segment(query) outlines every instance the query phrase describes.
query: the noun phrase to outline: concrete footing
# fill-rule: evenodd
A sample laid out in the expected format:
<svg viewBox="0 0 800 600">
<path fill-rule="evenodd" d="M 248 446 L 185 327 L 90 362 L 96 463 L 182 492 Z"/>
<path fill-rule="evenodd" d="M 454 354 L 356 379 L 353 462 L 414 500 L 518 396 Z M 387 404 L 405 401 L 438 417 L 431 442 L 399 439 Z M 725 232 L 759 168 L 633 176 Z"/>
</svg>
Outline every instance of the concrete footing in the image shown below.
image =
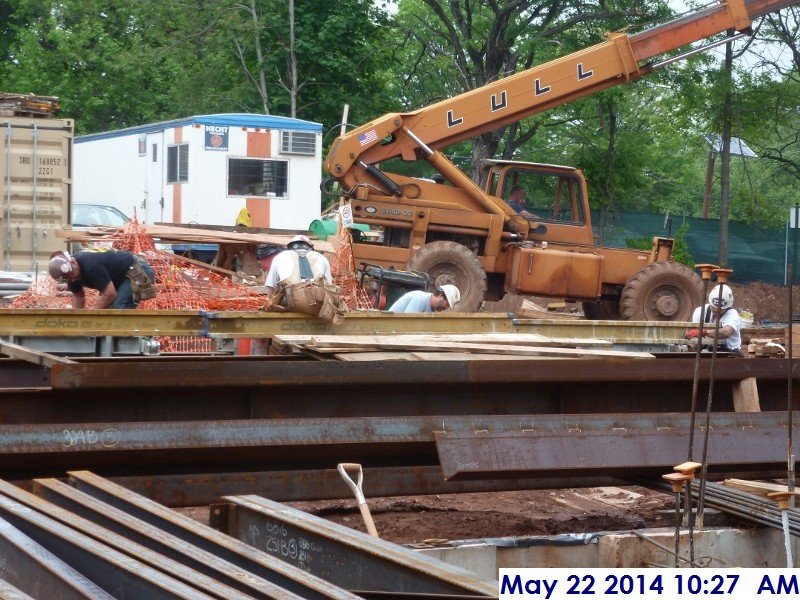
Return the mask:
<svg viewBox="0 0 800 600">
<path fill-rule="evenodd" d="M 599 533 L 488 539 L 454 542 L 449 546 L 420 550 L 443 561 L 472 571 L 484 578 L 497 579 L 500 568 L 533 567 L 591 568 L 596 567 L 673 567 L 673 559 L 665 550 L 631 532 L 606 532 Z M 724 567 L 785 567 L 786 563 L 782 531 L 770 528 L 742 529 L 720 527 L 695 532 L 695 560 L 701 566 Z M 640 530 L 637 532 L 669 549 L 674 549 L 674 530 L 666 528 Z M 681 555 L 688 558 L 689 548 L 688 532 L 684 531 L 681 537 Z M 793 556 L 800 556 L 800 539 L 793 537 Z"/>
</svg>

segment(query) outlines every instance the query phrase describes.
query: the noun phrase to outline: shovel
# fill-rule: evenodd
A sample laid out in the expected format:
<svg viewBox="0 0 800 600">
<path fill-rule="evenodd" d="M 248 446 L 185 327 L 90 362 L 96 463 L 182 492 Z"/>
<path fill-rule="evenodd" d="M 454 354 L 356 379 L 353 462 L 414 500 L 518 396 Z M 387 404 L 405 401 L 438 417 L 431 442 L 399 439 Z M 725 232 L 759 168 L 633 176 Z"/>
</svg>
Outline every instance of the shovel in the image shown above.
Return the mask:
<svg viewBox="0 0 800 600">
<path fill-rule="evenodd" d="M 348 486 L 354 493 L 368 533 L 375 538 L 379 537 L 376 529 L 368 506 L 362 490 L 363 476 L 363 471 L 361 465 L 356 463 L 339 463 L 337 469 Z M 357 471 L 357 480 L 355 483 L 348 473 L 348 471 Z"/>
</svg>

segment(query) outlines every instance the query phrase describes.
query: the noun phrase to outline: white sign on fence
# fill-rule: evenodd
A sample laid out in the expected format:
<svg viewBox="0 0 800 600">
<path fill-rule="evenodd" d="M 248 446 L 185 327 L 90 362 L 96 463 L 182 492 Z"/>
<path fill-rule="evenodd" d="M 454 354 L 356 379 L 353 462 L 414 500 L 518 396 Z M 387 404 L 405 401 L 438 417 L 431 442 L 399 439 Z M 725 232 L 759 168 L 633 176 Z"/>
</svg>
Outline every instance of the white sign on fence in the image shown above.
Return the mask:
<svg viewBox="0 0 800 600">
<path fill-rule="evenodd" d="M 800 227 L 800 205 L 797 205 L 789 210 L 789 227 L 793 229 Z"/>
</svg>

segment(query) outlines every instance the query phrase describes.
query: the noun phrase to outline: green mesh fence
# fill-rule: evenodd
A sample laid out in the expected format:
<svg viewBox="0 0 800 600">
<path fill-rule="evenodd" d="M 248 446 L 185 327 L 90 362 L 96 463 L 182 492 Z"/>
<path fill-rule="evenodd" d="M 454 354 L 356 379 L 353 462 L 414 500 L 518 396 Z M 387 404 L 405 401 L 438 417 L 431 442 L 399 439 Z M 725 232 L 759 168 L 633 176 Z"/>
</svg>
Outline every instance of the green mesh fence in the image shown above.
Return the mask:
<svg viewBox="0 0 800 600">
<path fill-rule="evenodd" d="M 738 282 L 761 281 L 777 285 L 785 285 L 786 264 L 795 265 L 794 236 L 798 229 L 790 229 L 787 237 L 787 229 L 771 229 L 755 225 L 730 221 L 729 226 L 729 254 L 728 267 L 734 269 L 734 279 Z M 617 213 L 613 215 L 605 214 L 603 223 L 604 245 L 626 247 L 625 239 L 657 236 L 674 237 L 684 223 L 689 226 L 684 237 L 694 262 L 718 263 L 719 221 L 715 219 L 701 219 L 686 217 L 671 217 L 666 220 L 664 214 L 640 213 Z M 594 210 L 591 218 L 598 236 L 598 214 Z M 797 280 L 797 266 L 793 266 L 796 280 Z"/>
</svg>

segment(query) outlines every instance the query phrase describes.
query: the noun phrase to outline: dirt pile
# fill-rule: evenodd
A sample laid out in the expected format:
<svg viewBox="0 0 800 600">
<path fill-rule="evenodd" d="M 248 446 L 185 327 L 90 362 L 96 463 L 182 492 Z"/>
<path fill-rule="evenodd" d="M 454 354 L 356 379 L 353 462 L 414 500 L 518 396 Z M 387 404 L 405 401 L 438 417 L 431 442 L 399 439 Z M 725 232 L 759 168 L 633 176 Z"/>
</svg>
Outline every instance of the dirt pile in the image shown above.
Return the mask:
<svg viewBox="0 0 800 600">
<path fill-rule="evenodd" d="M 789 319 L 789 286 L 778 286 L 760 282 L 754 282 L 743 284 L 731 282 L 730 286 L 734 294 L 734 305 L 739 311 L 748 310 L 754 315 L 754 323 L 762 324 L 775 322 L 786 323 Z M 800 286 L 793 286 L 793 311 L 796 320 L 800 307 Z"/>
<path fill-rule="evenodd" d="M 670 495 L 641 487 L 633 486 L 452 494 L 367 499 L 379 536 L 395 543 L 418 543 L 427 540 L 451 540 L 609 531 L 672 525 L 669 513 L 673 501 Z M 296 508 L 363 532 L 366 530 L 354 499 L 287 503 Z"/>
</svg>

